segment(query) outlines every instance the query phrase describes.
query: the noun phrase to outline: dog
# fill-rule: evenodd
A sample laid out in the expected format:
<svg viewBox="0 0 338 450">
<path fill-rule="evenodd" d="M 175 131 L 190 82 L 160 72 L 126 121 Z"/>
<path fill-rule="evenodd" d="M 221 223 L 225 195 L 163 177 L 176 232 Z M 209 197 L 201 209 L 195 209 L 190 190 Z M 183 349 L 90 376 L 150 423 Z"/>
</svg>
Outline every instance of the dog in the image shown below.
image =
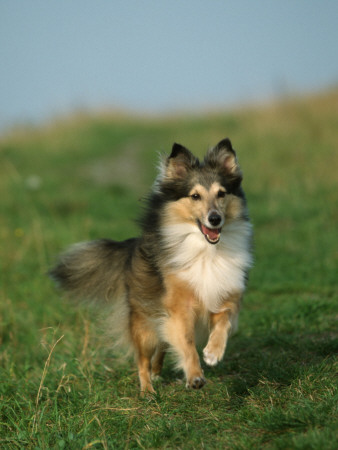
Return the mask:
<svg viewBox="0 0 338 450">
<path fill-rule="evenodd" d="M 182 145 L 174 143 L 170 156 L 162 158 L 158 174 L 147 200 L 140 222 L 142 233 L 139 237 L 120 242 L 104 239 L 75 244 L 61 256 L 57 264 L 50 273 L 61 287 L 76 297 L 102 302 L 113 307 L 108 316 L 112 336 L 133 350 L 137 362 L 141 394 L 155 393 L 151 380 L 160 375 L 165 354 L 169 351 L 174 354 L 177 368 L 183 370 L 187 388 L 200 389 L 206 382 L 196 347 L 196 337 L 203 329 L 207 331 L 207 342 L 203 351 L 203 359 L 207 365 L 214 366 L 222 360 L 229 335 L 236 330 L 238 315 L 249 269 L 252 263 L 251 245 L 252 229 L 249 219 L 245 196 L 241 186 L 242 174 L 231 141 L 227 137 L 209 150 L 201 161 Z"/>
</svg>

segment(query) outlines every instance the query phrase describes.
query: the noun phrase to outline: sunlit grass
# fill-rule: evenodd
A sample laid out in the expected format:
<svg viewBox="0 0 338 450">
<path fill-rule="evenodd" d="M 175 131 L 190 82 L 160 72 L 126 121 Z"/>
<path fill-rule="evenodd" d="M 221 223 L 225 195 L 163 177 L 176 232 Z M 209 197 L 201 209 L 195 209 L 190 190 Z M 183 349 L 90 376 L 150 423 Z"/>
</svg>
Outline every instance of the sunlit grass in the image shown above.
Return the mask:
<svg viewBox="0 0 338 450">
<path fill-rule="evenodd" d="M 151 119 L 104 114 L 93 117 L 82 115 L 37 128 L 15 130 L 0 139 L 0 231 L 1 247 L 0 270 L 0 448 L 289 448 L 336 449 L 337 388 L 335 383 L 337 342 L 337 247 L 338 91 L 331 91 L 322 95 L 254 108 L 204 116 Z M 225 136 L 231 137 L 244 173 L 244 185 L 255 230 L 255 262 L 241 314 L 239 332 L 230 341 L 224 361 L 216 368 L 204 368 L 208 383 L 200 392 L 188 391 L 168 360 L 165 365 L 162 381 L 156 384 L 157 395 L 150 399 L 139 399 L 137 374 L 134 364 L 113 353 L 101 339 L 100 328 L 86 309 L 74 306 L 62 299 L 45 274 L 58 252 L 71 243 L 101 237 L 123 239 L 138 234 L 136 219 L 142 207 L 142 201 L 155 175 L 159 152 L 169 152 L 173 141 L 184 144 L 199 156 Z"/>
</svg>

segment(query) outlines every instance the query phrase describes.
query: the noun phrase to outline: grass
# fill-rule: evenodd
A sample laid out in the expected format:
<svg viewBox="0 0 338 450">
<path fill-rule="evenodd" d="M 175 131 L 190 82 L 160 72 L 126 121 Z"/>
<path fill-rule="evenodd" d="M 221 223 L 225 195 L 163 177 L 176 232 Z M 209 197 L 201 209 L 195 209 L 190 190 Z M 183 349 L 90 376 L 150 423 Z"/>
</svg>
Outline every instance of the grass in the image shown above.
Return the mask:
<svg viewBox="0 0 338 450">
<path fill-rule="evenodd" d="M 0 230 L 1 248 L 0 273 L 0 448 L 86 448 L 200 448 L 337 449 L 337 299 L 337 248 L 338 90 L 332 90 L 320 95 L 254 108 L 205 116 L 152 119 L 111 115 L 77 116 L 39 127 L 15 129 L 0 138 Z M 135 365 L 108 350 L 100 338 L 100 327 L 92 319 L 92 311 L 76 307 L 61 298 L 45 274 L 59 251 L 71 243 L 99 237 L 127 238 L 138 233 L 135 222 L 145 194 L 155 175 L 158 151 L 169 152 L 174 141 L 184 144 L 201 156 L 207 147 L 226 136 L 232 139 L 245 175 L 244 184 L 255 229 L 255 266 L 251 272 L 238 334 L 230 340 L 224 361 L 217 368 L 204 368 L 209 382 L 202 391 L 188 391 L 168 360 L 154 398 L 140 399 Z"/>
</svg>

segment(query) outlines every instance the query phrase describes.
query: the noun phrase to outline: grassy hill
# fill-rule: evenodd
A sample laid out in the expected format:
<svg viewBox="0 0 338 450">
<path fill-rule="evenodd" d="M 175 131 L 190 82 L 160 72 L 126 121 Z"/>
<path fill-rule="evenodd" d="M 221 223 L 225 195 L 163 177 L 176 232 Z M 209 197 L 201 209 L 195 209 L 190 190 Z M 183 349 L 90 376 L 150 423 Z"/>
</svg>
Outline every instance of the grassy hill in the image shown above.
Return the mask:
<svg viewBox="0 0 338 450">
<path fill-rule="evenodd" d="M 39 127 L 14 129 L 0 137 L 0 448 L 286 448 L 337 449 L 337 387 L 335 377 L 337 370 L 337 252 L 338 89 L 321 94 L 263 106 L 205 115 L 157 118 L 124 116 L 116 114 L 79 115 Z M 168 360 L 155 398 L 139 399 L 136 366 L 111 352 L 100 338 L 100 328 L 92 318 L 92 312 L 72 305 L 62 298 L 45 274 L 59 252 L 71 243 L 101 237 L 124 239 L 139 233 L 135 221 L 142 206 L 142 200 L 154 178 L 159 152 L 169 153 L 173 142 L 182 143 L 199 156 L 225 136 L 231 137 L 244 173 L 244 186 L 255 231 L 255 266 L 251 272 L 238 332 L 230 341 L 224 361 L 216 368 L 204 368 L 208 383 L 202 391 L 187 391 Z"/>
</svg>

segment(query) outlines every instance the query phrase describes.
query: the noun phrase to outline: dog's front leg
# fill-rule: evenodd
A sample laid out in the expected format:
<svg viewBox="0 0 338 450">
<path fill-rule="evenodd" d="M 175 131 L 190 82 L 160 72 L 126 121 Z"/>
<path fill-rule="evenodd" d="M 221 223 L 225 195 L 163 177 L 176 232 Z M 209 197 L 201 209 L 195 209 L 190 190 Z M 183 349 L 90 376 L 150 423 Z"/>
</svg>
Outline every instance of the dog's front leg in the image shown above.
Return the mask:
<svg viewBox="0 0 338 450">
<path fill-rule="evenodd" d="M 206 382 L 204 378 L 195 344 L 194 333 L 194 324 L 187 315 L 176 314 L 171 311 L 169 316 L 165 321 L 163 327 L 163 333 L 166 340 L 177 357 L 177 367 L 183 370 L 186 378 L 186 385 L 191 388 L 198 389 L 202 387 Z"/>
<path fill-rule="evenodd" d="M 167 288 L 167 295 L 164 301 L 167 313 L 167 315 L 162 323 L 162 334 L 164 341 L 168 343 L 171 349 L 177 357 L 177 367 L 183 370 L 186 378 L 186 386 L 196 389 L 203 387 L 206 381 L 201 367 L 199 358 L 195 344 L 195 307 L 196 301 L 192 292 L 180 281 L 172 277 L 171 281 Z"/>
<path fill-rule="evenodd" d="M 206 363 L 211 366 L 215 366 L 223 358 L 227 343 L 228 338 L 231 332 L 236 332 L 238 315 L 242 294 L 237 294 L 230 297 L 223 303 L 221 312 L 217 313 L 210 313 L 210 333 L 208 342 L 203 351 L 203 358 Z"/>
</svg>

